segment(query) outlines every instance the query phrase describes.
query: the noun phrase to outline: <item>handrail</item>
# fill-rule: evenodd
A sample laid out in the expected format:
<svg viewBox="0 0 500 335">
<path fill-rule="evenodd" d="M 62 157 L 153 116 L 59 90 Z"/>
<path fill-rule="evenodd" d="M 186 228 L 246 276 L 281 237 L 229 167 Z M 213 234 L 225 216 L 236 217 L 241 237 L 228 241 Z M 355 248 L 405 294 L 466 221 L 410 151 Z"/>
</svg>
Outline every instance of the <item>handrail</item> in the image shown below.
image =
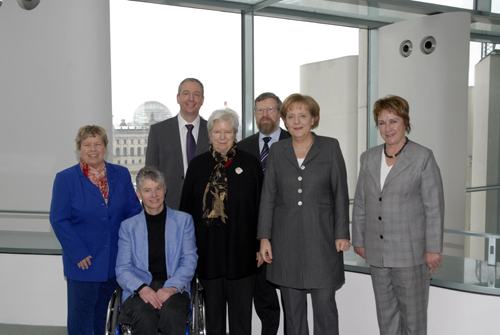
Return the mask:
<svg viewBox="0 0 500 335">
<path fill-rule="evenodd" d="M 31 211 L 13 210 L 0 210 L 0 214 L 5 214 L 24 215 L 48 215 L 51 213 L 48 211 Z"/>
<path fill-rule="evenodd" d="M 466 192 L 469 193 L 473 192 L 486 191 L 491 190 L 500 189 L 500 185 L 492 185 L 492 186 L 474 187 L 470 187 L 466 188 Z"/>
</svg>

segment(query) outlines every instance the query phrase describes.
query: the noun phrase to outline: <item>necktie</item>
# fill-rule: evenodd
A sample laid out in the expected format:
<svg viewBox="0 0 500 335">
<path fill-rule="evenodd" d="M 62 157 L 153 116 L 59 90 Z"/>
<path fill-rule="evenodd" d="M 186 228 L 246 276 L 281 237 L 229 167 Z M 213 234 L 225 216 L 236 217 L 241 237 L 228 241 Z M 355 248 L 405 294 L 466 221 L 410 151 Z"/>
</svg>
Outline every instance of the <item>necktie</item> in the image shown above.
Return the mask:
<svg viewBox="0 0 500 335">
<path fill-rule="evenodd" d="M 187 159 L 188 165 L 193 157 L 194 157 L 196 148 L 196 144 L 192 131 L 194 127 L 192 124 L 187 124 L 186 126 L 188 130 L 187 136 L 186 139 L 186 151 Z"/>
<path fill-rule="evenodd" d="M 269 148 L 268 143 L 271 139 L 271 137 L 264 137 L 263 139 L 264 143 L 263 150 L 262 148 L 260 159 L 263 173 L 265 173 L 265 169 L 267 157 L 269 152 Z"/>
</svg>

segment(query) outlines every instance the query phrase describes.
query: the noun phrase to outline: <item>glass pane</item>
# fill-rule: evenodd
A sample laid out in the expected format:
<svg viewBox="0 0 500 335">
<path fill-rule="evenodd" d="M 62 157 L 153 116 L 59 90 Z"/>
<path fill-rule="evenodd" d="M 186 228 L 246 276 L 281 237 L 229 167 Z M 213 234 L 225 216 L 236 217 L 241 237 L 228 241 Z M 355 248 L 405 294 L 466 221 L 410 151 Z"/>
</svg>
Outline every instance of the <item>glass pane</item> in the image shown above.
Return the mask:
<svg viewBox="0 0 500 335">
<path fill-rule="evenodd" d="M 292 93 L 300 92 L 300 67 L 305 64 L 323 61 L 358 54 L 358 29 L 306 22 L 260 17 L 256 17 L 254 42 L 255 46 L 255 94 L 258 95 L 263 92 L 269 91 L 278 95 L 282 100 Z"/>
<path fill-rule="evenodd" d="M 492 0 L 491 8 L 491 12 L 494 13 L 500 13 L 500 0 Z"/>
<path fill-rule="evenodd" d="M 118 160 L 131 171 L 133 178 L 140 168 L 144 166 L 150 120 L 153 116 L 155 123 L 177 115 L 179 109 L 176 98 L 179 82 L 188 77 L 198 78 L 204 85 L 205 93 L 205 102 L 200 111 L 200 115 L 207 120 L 212 111 L 222 108 L 226 105 L 241 115 L 241 50 L 240 15 L 213 11 L 121 0 L 111 0 L 111 30 L 113 119 L 115 140 L 120 139 L 118 146 L 123 155 L 113 159 L 118 165 Z M 133 160 L 130 156 L 140 157 Z"/>
<path fill-rule="evenodd" d="M 473 9 L 474 4 L 474 0 L 412 0 L 416 2 L 421 2 L 439 5 L 454 7 L 469 9 Z"/>
</svg>

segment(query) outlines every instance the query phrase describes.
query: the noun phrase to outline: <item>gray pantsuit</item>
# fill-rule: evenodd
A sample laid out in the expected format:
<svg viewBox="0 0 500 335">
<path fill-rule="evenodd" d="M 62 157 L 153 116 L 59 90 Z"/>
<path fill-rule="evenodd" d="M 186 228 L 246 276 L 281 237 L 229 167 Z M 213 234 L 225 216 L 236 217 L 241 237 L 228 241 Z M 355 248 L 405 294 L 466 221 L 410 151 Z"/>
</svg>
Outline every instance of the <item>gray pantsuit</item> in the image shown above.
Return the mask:
<svg viewBox="0 0 500 335">
<path fill-rule="evenodd" d="M 270 239 L 273 256 L 273 260 L 267 269 L 267 279 L 283 288 L 288 288 L 297 290 L 312 289 L 334 291 L 342 286 L 345 280 L 344 275 L 343 252 L 336 252 L 335 239 L 349 239 L 349 222 L 347 180 L 345 165 L 337 139 L 314 135 L 314 142 L 302 164 L 298 165 L 291 138 L 274 143 L 271 147 L 266 165 L 266 171 L 260 204 L 258 232 L 257 237 L 261 239 Z M 301 302 L 293 298 L 297 296 L 293 291 L 288 294 L 289 303 L 285 302 L 288 335 L 303 334 L 305 327 L 299 322 L 289 329 L 290 320 L 304 319 L 304 305 L 299 309 Z M 323 317 L 328 321 L 328 334 L 332 334 L 338 323 L 336 313 L 329 313 L 333 308 L 314 308 L 315 320 Z M 315 328 L 315 333 L 320 335 L 322 330 Z"/>
<path fill-rule="evenodd" d="M 426 334 L 426 327 L 413 327 L 413 323 L 427 324 L 428 282 L 424 279 L 426 272 L 426 253 L 442 253 L 443 244 L 444 204 L 443 188 L 440 172 L 431 150 L 409 141 L 390 171 L 382 189 L 380 182 L 383 144 L 368 150 L 361 155 L 361 164 L 354 202 L 353 217 L 353 246 L 365 248 L 366 259 L 372 270 L 372 279 L 377 305 L 377 312 L 381 334 Z"/>
</svg>

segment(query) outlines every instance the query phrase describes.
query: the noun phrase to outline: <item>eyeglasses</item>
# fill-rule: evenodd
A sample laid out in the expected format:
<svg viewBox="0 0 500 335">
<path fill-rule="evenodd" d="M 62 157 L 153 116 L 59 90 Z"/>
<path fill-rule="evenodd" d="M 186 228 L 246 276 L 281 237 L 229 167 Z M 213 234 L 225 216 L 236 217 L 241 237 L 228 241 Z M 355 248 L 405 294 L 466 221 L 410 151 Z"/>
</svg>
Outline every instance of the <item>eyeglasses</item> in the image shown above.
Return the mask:
<svg viewBox="0 0 500 335">
<path fill-rule="evenodd" d="M 424 279 L 425 277 L 425 280 L 432 280 L 433 273 L 434 274 L 435 274 L 433 270 L 429 270 L 429 272 L 425 275 Z M 437 272 L 437 270 L 441 268 L 441 263 L 436 269 L 436 274 Z"/>
<path fill-rule="evenodd" d="M 278 108 L 276 107 L 267 107 L 269 108 L 264 108 L 258 109 L 254 112 L 257 114 L 264 114 L 262 113 L 267 112 L 269 114 L 273 114 L 277 112 L 278 110 Z"/>
</svg>

